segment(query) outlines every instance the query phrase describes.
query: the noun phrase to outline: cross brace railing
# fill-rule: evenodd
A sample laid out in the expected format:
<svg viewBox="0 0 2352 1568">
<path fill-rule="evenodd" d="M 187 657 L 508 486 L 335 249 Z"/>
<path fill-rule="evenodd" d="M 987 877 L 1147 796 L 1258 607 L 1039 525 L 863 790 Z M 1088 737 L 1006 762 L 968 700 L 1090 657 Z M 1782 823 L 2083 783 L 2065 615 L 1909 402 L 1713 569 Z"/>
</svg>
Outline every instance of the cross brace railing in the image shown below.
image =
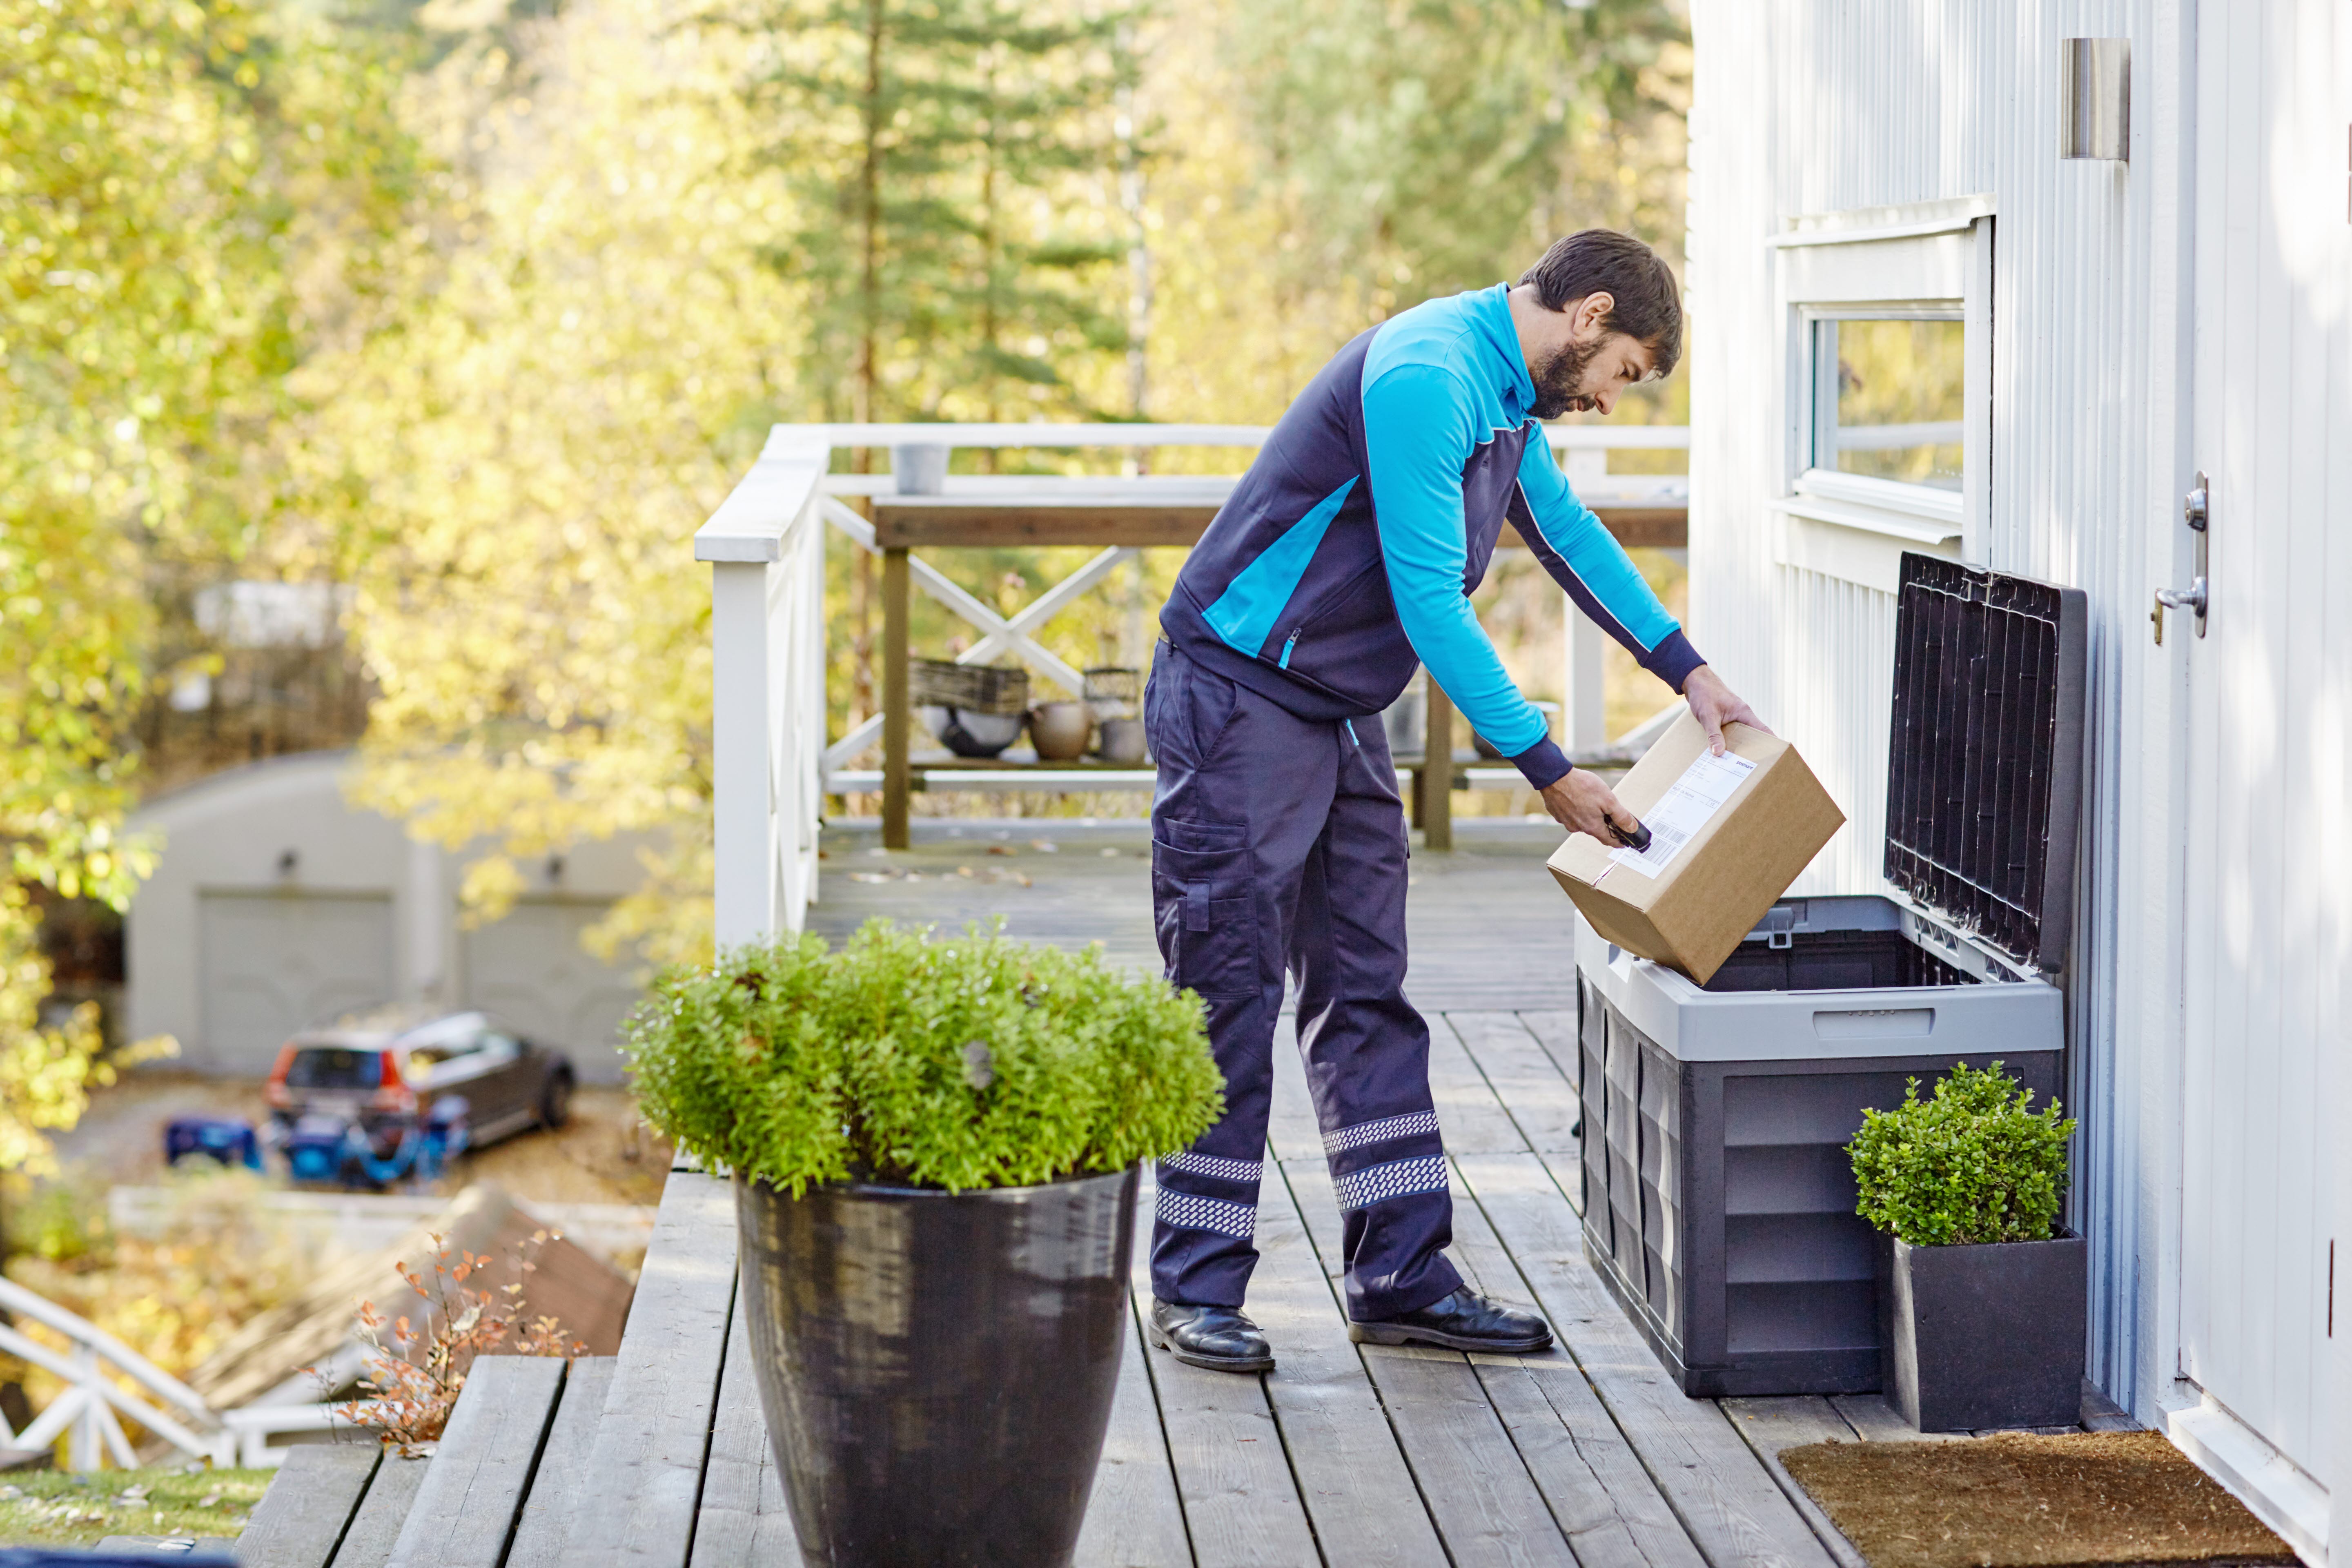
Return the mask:
<svg viewBox="0 0 2352 1568">
<path fill-rule="evenodd" d="M 717 936 L 731 944 L 798 925 L 817 891 L 817 832 L 825 794 L 880 784 L 886 845 L 907 843 L 909 794 L 923 782 L 912 759 L 908 677 L 909 593 L 919 587 L 980 634 L 957 659 L 973 665 L 1013 656 L 1076 698 L 1084 677 L 1038 639 L 1043 628 L 1149 546 L 1190 546 L 1231 489 L 1231 476 L 1128 478 L 1039 476 L 940 478 L 952 447 L 1258 447 L 1268 431 L 1241 425 L 779 425 L 752 470 L 696 535 L 697 558 L 713 564 L 714 809 L 718 847 Z M 884 668 L 879 710 L 830 742 L 825 733 L 824 552 L 826 534 L 836 532 L 882 561 Z M 1685 427 L 1567 426 L 1548 432 L 1580 496 L 1632 542 L 1681 546 L 1688 489 L 1683 476 L 1613 476 L 1605 468 L 1609 449 L 1687 448 Z M 1009 616 L 989 606 L 914 552 L 925 547 L 1085 544 L 1101 547 L 1084 564 Z M 1427 763 L 1414 778 L 1415 812 L 1433 847 L 1448 842 L 1446 794 L 1454 784 L 1451 707 L 1433 685 L 1427 698 Z M 1599 634 L 1568 615 L 1569 743 L 1588 752 L 1601 746 Z M 1149 770 L 986 769 L 990 788 L 1149 788 Z M 835 448 L 893 447 L 891 474 L 832 474 Z M 885 754 L 879 776 L 848 765 L 879 741 Z"/>
</svg>

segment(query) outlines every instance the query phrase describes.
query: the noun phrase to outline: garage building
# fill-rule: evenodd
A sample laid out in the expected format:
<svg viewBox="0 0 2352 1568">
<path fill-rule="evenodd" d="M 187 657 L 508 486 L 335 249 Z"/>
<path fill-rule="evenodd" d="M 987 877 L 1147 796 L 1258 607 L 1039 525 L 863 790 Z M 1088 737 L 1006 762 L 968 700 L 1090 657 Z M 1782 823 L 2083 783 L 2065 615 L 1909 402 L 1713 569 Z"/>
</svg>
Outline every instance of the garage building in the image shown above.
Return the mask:
<svg viewBox="0 0 2352 1568">
<path fill-rule="evenodd" d="M 181 1042 L 180 1066 L 226 1076 L 262 1077 L 293 1031 L 384 1002 L 488 1008 L 530 1037 L 568 1051 L 584 1082 L 621 1081 L 618 1029 L 644 980 L 643 964 L 601 963 L 581 944 L 580 935 L 639 880 L 638 837 L 581 845 L 530 868 L 530 888 L 503 920 L 468 930 L 459 917 L 460 855 L 409 838 L 397 821 L 348 805 L 341 786 L 356 760 L 348 751 L 283 757 L 226 772 L 147 803 L 131 826 L 161 839 L 161 859 L 126 916 L 126 1020 L 132 1038 L 168 1033 Z"/>
</svg>

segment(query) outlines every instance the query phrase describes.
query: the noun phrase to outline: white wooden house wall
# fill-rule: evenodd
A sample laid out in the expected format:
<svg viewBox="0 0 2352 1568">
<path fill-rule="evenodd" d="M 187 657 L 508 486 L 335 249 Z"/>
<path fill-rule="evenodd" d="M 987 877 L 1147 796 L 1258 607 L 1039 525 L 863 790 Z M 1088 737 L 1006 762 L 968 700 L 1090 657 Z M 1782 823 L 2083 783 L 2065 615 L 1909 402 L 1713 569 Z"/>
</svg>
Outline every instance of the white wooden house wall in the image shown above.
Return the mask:
<svg viewBox="0 0 2352 1568">
<path fill-rule="evenodd" d="M 1886 584 L 1898 542 L 1786 520 L 1767 507 L 1790 489 L 1790 249 L 1771 242 L 1804 214 L 1866 226 L 1989 209 L 1990 354 L 1981 385 L 1986 489 L 1971 500 L 1967 558 L 2088 590 L 2093 617 L 2089 765 L 2068 1016 L 2079 1222 L 2094 1243 L 2093 1376 L 2149 1422 L 2196 1398 L 2186 1332 L 2234 1367 L 2231 1430 L 2285 1462 L 2271 1480 L 2232 1474 L 2315 1560 L 2324 1550 L 2327 1489 L 2352 1459 L 2352 1427 L 2330 1420 L 2352 1394 L 2326 1325 L 2331 1197 L 2352 1180 L 2330 1157 L 2352 1125 L 2343 1063 L 2352 1040 L 2352 248 L 2346 169 L 2352 110 L 2352 4 L 2327 0 L 1694 0 L 1697 79 L 1692 121 L 1689 231 L 1692 367 L 1691 626 L 1697 645 L 1803 750 L 1853 818 L 1797 890 L 1878 889 L 1894 616 Z M 2264 629 L 2223 674 L 2179 613 L 2157 647 L 2147 616 L 2154 590 L 2188 582 L 2191 557 L 2179 504 L 2194 471 L 2228 465 L 2239 489 L 2216 494 L 2216 613 Z M 2072 37 L 2131 40 L 2130 161 L 2058 157 L 2061 42 Z M 2263 1303 L 2217 1301 L 2212 1276 L 2230 1269 Z M 2198 409 L 2200 370 L 2231 395 Z"/>
</svg>

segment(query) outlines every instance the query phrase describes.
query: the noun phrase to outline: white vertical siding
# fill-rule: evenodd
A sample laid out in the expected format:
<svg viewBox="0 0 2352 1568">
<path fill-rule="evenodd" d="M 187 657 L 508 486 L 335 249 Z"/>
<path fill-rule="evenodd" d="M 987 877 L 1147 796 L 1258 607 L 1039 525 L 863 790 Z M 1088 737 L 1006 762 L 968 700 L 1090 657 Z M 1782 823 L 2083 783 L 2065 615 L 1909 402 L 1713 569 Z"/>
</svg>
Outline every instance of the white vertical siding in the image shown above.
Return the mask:
<svg viewBox="0 0 2352 1568">
<path fill-rule="evenodd" d="M 2170 1252 L 2163 1220 L 2179 1109 L 2178 1068 L 2165 1061 L 2177 1033 L 2178 781 L 2165 743 L 2181 673 L 2148 639 L 2151 590 L 2180 570 L 2177 498 L 2189 466 L 2180 425 L 2182 305 L 2176 222 L 2185 175 L 2175 93 L 2150 72 L 2182 52 L 2183 12 L 2172 0 L 1945 0 L 1895 5 L 1852 0 L 1698 0 L 1689 245 L 1694 324 L 1692 624 L 1698 646 L 1802 749 L 1854 820 L 1800 884 L 1809 891 L 1878 889 L 1894 606 L 1890 596 L 1776 563 L 1764 500 L 1785 491 L 1772 256 L 1764 241 L 1794 215 L 1992 194 L 1994 200 L 1992 428 L 1985 563 L 2087 589 L 2092 607 L 2091 754 L 2074 963 L 2068 977 L 2073 1110 L 2085 1117 L 2076 1203 L 2098 1259 L 2092 1366 L 2101 1384 L 2128 1401 L 2169 1382 L 2170 1344 L 2159 1345 Z M 2127 36 L 2134 54 L 2134 158 L 2128 166 L 2055 157 L 2059 40 L 2070 36 Z"/>
</svg>

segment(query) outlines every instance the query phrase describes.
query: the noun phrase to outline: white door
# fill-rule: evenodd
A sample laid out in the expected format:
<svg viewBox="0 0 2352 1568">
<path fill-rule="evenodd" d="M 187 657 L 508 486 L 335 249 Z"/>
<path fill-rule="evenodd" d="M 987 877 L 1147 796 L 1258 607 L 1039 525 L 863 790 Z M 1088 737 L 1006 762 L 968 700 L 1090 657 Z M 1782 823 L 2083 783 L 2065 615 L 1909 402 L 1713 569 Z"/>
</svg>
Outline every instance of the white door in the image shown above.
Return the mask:
<svg viewBox="0 0 2352 1568">
<path fill-rule="evenodd" d="M 581 944 L 581 933 L 609 911 L 604 904 L 529 899 L 518 903 L 504 919 L 465 934 L 464 964 L 467 1005 L 498 1013 L 534 1041 L 560 1047 L 570 1056 L 583 1082 L 614 1083 L 625 1076 L 618 1047 L 621 1023 L 637 1000 L 642 978 L 634 963 L 603 964 Z"/>
<path fill-rule="evenodd" d="M 283 1043 L 299 1029 L 391 1000 L 394 959 L 391 900 L 387 896 L 338 896 L 301 893 L 206 891 L 199 899 L 200 976 L 203 1040 L 192 1056 L 194 1066 L 257 1077 L 269 1071 Z"/>
<path fill-rule="evenodd" d="M 2347 1132 L 2337 1111 L 2351 949 L 2352 682 L 2352 224 L 2347 224 L 2347 125 L 2352 105 L 2352 6 L 2339 0 L 2203 4 L 2197 11 L 2194 462 L 2209 478 L 2210 615 L 2201 641 L 2189 614 L 2169 616 L 2165 646 L 2188 667 L 2184 1009 L 2186 1061 L 2179 1365 L 2236 1441 L 2250 1433 L 2288 1463 L 2256 1489 L 2293 1501 L 2323 1534 L 2335 1446 L 2350 1436 L 2332 1405 L 2330 1331 L 2333 1158 Z"/>
</svg>

